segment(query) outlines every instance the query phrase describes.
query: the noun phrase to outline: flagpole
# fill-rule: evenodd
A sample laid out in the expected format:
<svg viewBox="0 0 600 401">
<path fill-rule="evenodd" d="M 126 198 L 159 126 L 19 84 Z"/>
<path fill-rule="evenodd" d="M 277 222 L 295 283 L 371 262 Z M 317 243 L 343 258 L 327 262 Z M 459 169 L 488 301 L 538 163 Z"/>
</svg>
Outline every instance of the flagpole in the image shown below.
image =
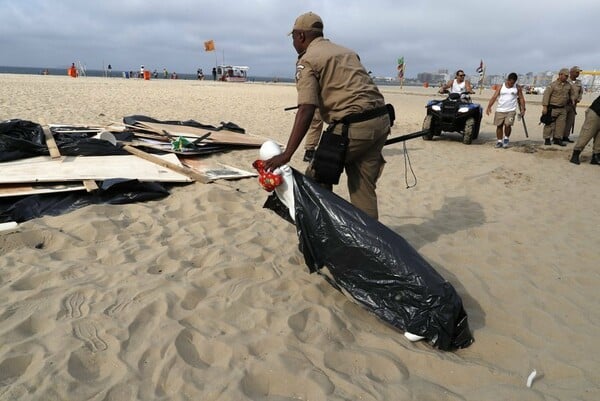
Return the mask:
<svg viewBox="0 0 600 401">
<path fill-rule="evenodd" d="M 487 66 L 485 65 L 484 64 L 482 75 L 480 82 L 479 89 L 480 89 L 480 93 L 479 93 L 481 96 L 483 89 L 483 85 L 485 78 L 486 70 Z"/>
<path fill-rule="evenodd" d="M 401 85 L 401 89 L 403 89 L 403 84 L 404 80 L 405 72 L 406 63 L 403 63 L 402 72 Z"/>
</svg>

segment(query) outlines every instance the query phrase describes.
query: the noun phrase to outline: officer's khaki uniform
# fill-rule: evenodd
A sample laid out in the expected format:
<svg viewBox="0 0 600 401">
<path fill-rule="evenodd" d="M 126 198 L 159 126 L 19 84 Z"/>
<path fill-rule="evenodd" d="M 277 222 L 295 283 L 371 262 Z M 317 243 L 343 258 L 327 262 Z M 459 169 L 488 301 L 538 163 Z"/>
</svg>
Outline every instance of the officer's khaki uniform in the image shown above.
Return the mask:
<svg viewBox="0 0 600 401">
<path fill-rule="evenodd" d="M 551 106 L 552 108 L 551 114 L 553 119 L 552 123 L 544 126 L 543 133 L 543 138 L 545 139 L 554 138 L 561 141 L 565 130 L 566 122 L 566 107 L 569 101 L 573 101 L 575 98 L 573 94 L 573 90 L 571 85 L 568 81 L 563 82 L 556 80 L 549 85 L 544 93 L 542 103 L 543 106 Z"/>
<path fill-rule="evenodd" d="M 585 119 L 579 136 L 574 146 L 574 150 L 582 151 L 589 142 L 589 141 L 593 139 L 593 154 L 600 155 L 600 95 L 585 112 Z"/>
<path fill-rule="evenodd" d="M 362 65 L 356 53 L 351 50 L 335 44 L 326 39 L 320 37 L 312 40 L 305 53 L 297 60 L 296 81 L 298 96 L 298 104 L 312 104 L 319 108 L 323 121 L 330 125 L 349 115 L 377 109 L 385 106 L 384 98 Z M 385 163 L 381 151 L 390 132 L 390 122 L 387 114 L 366 121 L 350 124 L 348 128 L 349 145 L 345 163 L 345 169 L 348 179 L 348 188 L 352 204 L 374 218 L 378 218 L 376 184 Z M 342 133 L 342 123 L 335 125 L 334 133 Z M 310 165 L 306 174 L 314 177 L 314 172 Z"/>
<path fill-rule="evenodd" d="M 566 123 L 563 138 L 568 138 L 571 132 L 571 129 L 574 125 L 576 113 L 576 104 L 582 100 L 583 88 L 580 79 L 576 79 L 574 80 L 569 80 L 569 83 L 572 85 L 576 102 L 576 103 L 572 102 L 566 106 Z"/>
<path fill-rule="evenodd" d="M 305 144 L 304 146 L 305 150 L 312 150 L 316 149 L 320 139 L 323 128 L 323 121 L 321 117 L 318 108 L 315 112 L 314 116 L 308 131 L 305 137 Z"/>
</svg>

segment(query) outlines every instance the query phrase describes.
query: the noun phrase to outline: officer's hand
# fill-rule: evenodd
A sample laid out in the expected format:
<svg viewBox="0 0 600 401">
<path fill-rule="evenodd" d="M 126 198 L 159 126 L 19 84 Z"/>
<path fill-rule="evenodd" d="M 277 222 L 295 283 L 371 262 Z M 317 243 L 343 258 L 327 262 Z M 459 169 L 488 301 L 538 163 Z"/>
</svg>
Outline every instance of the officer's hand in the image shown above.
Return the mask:
<svg viewBox="0 0 600 401">
<path fill-rule="evenodd" d="M 290 156 L 288 156 L 285 152 L 283 153 L 275 156 L 265 161 L 265 170 L 268 171 L 272 171 L 281 166 L 289 162 L 290 160 Z"/>
</svg>

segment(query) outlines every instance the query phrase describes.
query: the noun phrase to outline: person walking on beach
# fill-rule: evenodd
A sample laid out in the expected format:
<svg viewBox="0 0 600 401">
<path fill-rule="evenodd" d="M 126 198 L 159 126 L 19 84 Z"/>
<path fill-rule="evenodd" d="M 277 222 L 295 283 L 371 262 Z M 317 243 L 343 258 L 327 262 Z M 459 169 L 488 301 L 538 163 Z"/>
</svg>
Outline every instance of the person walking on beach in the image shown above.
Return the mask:
<svg viewBox="0 0 600 401">
<path fill-rule="evenodd" d="M 544 92 L 542 103 L 542 114 L 551 116 L 551 121 L 543 127 L 543 137 L 546 145 L 550 147 L 552 138 L 552 143 L 559 146 L 567 146 L 562 140 L 566 124 L 566 106 L 571 102 L 575 103 L 576 98 L 572 86 L 567 80 L 569 73 L 568 68 L 564 68 L 559 71 L 558 78 L 549 85 Z"/>
<path fill-rule="evenodd" d="M 585 119 L 578 138 L 574 146 L 574 149 L 571 157 L 570 162 L 579 165 L 580 163 L 579 157 L 582 151 L 589 142 L 589 141 L 593 139 L 593 152 L 591 162 L 591 164 L 600 165 L 600 96 L 598 96 L 586 111 L 585 114 Z"/>
<path fill-rule="evenodd" d="M 473 93 L 472 88 L 470 81 L 465 79 L 465 74 L 463 70 L 457 70 L 455 74 L 455 78 L 449 81 L 440 88 L 439 93 L 445 93 L 449 90 L 450 93 Z"/>
<path fill-rule="evenodd" d="M 496 127 L 496 135 L 497 139 L 496 148 L 507 148 L 509 144 L 509 140 L 516 115 L 516 110 L 519 103 L 520 105 L 521 114 L 525 115 L 525 100 L 520 86 L 516 85 L 518 78 L 517 74 L 513 72 L 508 75 L 505 82 L 495 92 L 489 102 L 486 111 L 486 115 L 490 115 L 492 106 L 498 99 L 498 103 L 494 117 L 494 124 Z"/>
<path fill-rule="evenodd" d="M 375 219 L 378 218 L 376 183 L 383 169 L 385 162 L 381 152 L 390 131 L 390 118 L 382 95 L 361 63 L 357 54 L 353 51 L 333 43 L 323 37 L 323 21 L 317 14 L 309 12 L 299 16 L 295 21 L 291 34 L 294 47 L 299 56 L 296 65 L 296 85 L 298 97 L 298 111 L 284 152 L 265 161 L 265 168 L 271 171 L 289 161 L 305 136 L 311 124 L 316 109 L 318 108 L 323 121 L 329 125 L 327 133 L 332 137 L 343 136 L 348 138 L 347 150 L 344 158 L 340 155 L 346 174 L 351 203 Z M 325 174 L 315 170 L 315 160 L 307 168 L 307 175 L 316 178 Z M 331 189 L 333 184 L 327 182 L 326 186 Z"/>
<path fill-rule="evenodd" d="M 163 68 L 163 78 L 166 79 L 169 77 L 169 73 L 167 69 L 165 68 Z"/>
<path fill-rule="evenodd" d="M 578 103 L 582 100 L 583 90 L 582 83 L 578 78 L 580 74 L 581 69 L 577 66 L 573 66 L 569 71 L 569 75 L 568 82 L 572 85 L 576 98 L 575 102 L 570 102 L 566 107 L 566 121 L 565 128 L 562 140 L 565 142 L 573 143 L 574 141 L 570 140 L 569 137 L 574 128 L 576 112 L 576 107 Z"/>
<path fill-rule="evenodd" d="M 216 67 L 213 67 L 212 70 L 213 81 L 216 81 L 217 79 L 217 72 Z"/>
</svg>

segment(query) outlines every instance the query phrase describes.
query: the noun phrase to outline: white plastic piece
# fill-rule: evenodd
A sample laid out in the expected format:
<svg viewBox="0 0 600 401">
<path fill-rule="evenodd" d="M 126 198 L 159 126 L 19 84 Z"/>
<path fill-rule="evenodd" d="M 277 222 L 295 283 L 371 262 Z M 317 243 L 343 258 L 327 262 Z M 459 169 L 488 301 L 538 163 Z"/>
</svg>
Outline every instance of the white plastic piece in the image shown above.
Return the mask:
<svg viewBox="0 0 600 401">
<path fill-rule="evenodd" d="M 293 179 L 293 173 L 291 168 L 287 165 L 283 165 L 273 171 L 273 173 L 281 175 L 283 180 L 281 184 L 275 188 L 275 192 L 280 200 L 285 204 L 293 221 L 295 221 Z M 274 156 L 281 154 L 283 149 L 275 142 L 270 139 L 262 144 L 259 153 L 260 160 L 267 160 Z"/>
<path fill-rule="evenodd" d="M 281 184 L 275 188 L 275 192 L 280 200 L 285 204 L 293 221 L 295 221 L 295 214 L 294 191 L 293 186 L 294 182 L 292 169 L 287 165 L 283 165 L 278 169 L 283 179 Z"/>
<path fill-rule="evenodd" d="M 16 230 L 14 229 L 18 228 L 18 223 L 13 221 L 12 222 L 0 223 L 0 232 L 6 231 L 8 232 L 9 231 Z"/>
<path fill-rule="evenodd" d="M 419 341 L 424 339 L 425 337 L 414 334 L 409 332 L 405 332 L 404 335 L 409 341 L 414 342 Z"/>
<path fill-rule="evenodd" d="M 267 160 L 273 157 L 282 153 L 281 147 L 275 142 L 271 140 L 268 140 L 262 144 L 260 149 L 259 152 L 259 156 L 261 160 Z"/>
<path fill-rule="evenodd" d="M 535 379 L 537 375 L 537 371 L 534 369 L 529 375 L 527 379 L 527 380 L 526 384 L 528 388 L 531 388 L 534 380 Z"/>
<path fill-rule="evenodd" d="M 95 138 L 103 140 L 110 142 L 113 146 L 116 146 L 117 142 L 116 138 L 115 137 L 111 132 L 107 131 L 102 131 L 102 132 L 96 135 Z"/>
</svg>

